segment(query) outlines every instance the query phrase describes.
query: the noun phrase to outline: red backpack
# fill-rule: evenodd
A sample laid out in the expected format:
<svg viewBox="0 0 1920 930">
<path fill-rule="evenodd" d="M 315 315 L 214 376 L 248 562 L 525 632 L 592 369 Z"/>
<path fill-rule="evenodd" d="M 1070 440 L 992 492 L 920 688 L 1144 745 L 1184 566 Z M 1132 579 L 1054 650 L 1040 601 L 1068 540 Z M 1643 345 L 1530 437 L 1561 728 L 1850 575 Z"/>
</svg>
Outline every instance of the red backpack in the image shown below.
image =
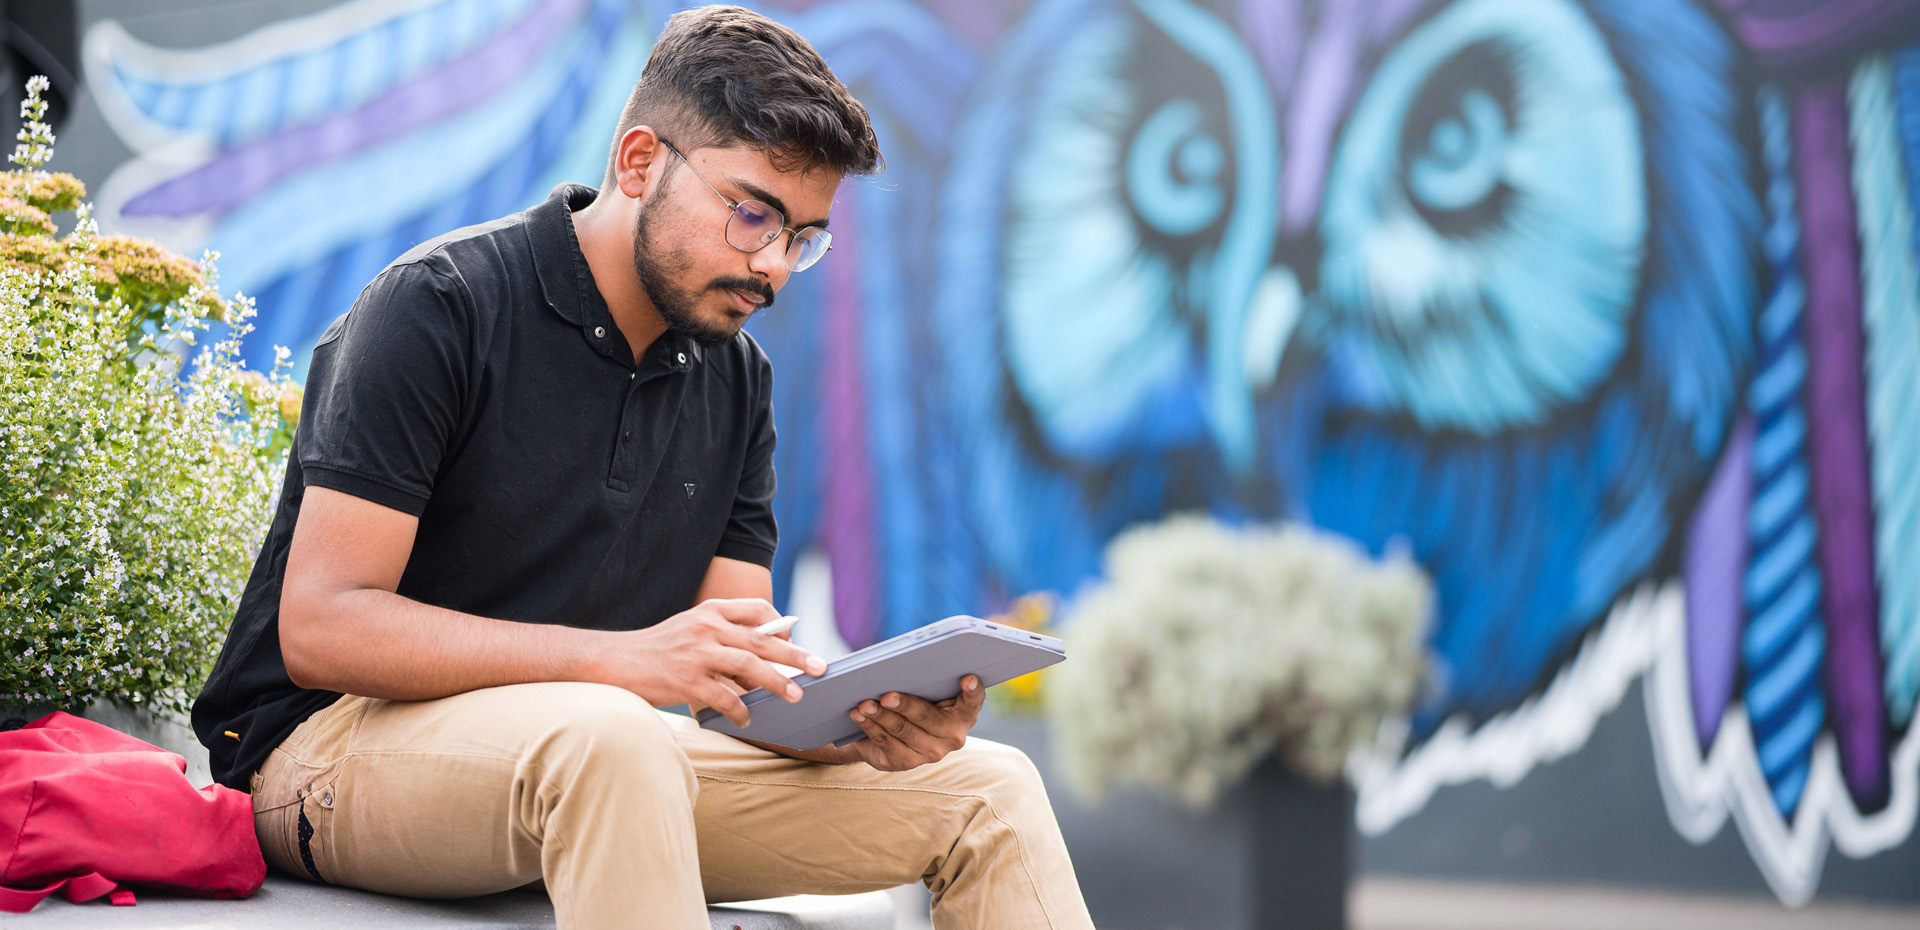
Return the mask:
<svg viewBox="0 0 1920 930">
<path fill-rule="evenodd" d="M 127 884 L 204 897 L 231 898 L 250 896 L 264 881 L 265 865 L 255 839 L 251 797 L 219 784 L 196 790 L 186 778 L 184 758 L 99 724 L 57 711 L 18 730 L 0 732 L 0 911 L 25 912 L 57 890 L 76 903 L 107 895 L 115 906 L 135 903 Z"/>
</svg>

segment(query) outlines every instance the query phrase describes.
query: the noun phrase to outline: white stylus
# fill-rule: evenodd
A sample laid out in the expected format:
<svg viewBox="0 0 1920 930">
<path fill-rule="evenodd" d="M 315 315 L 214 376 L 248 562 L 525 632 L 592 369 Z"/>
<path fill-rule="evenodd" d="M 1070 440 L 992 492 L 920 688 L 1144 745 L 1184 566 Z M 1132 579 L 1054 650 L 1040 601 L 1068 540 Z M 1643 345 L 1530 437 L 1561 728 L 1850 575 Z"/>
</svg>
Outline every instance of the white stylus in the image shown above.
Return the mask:
<svg viewBox="0 0 1920 930">
<path fill-rule="evenodd" d="M 777 635 L 788 631 L 799 621 L 797 616 L 783 616 L 776 620 L 767 622 L 756 627 L 756 632 L 769 635 Z"/>
</svg>

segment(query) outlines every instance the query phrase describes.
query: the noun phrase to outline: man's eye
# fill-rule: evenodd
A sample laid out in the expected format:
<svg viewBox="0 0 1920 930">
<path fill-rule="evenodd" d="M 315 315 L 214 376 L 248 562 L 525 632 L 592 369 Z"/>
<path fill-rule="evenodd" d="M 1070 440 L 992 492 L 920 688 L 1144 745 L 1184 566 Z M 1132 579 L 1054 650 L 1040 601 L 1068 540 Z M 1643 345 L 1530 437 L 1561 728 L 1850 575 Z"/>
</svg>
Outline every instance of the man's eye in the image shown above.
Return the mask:
<svg viewBox="0 0 1920 930">
<path fill-rule="evenodd" d="M 770 207 L 756 201 L 743 201 L 735 211 L 742 221 L 758 227 L 770 225 L 778 225 L 779 214 Z"/>
</svg>

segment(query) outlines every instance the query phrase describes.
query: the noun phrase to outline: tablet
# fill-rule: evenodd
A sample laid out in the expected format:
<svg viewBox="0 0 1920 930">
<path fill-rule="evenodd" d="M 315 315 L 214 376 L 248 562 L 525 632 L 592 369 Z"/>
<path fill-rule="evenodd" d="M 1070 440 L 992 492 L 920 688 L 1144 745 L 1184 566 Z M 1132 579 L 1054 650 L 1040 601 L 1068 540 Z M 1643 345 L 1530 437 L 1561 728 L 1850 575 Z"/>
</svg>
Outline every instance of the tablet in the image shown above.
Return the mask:
<svg viewBox="0 0 1920 930">
<path fill-rule="evenodd" d="M 962 677 L 974 673 L 985 688 L 1065 660 L 1064 646 L 1060 639 L 968 616 L 954 616 L 864 648 L 831 662 L 823 676 L 800 675 L 791 679 L 803 689 L 802 700 L 793 704 L 762 688 L 740 696 L 750 715 L 749 725 L 738 727 L 714 709 L 702 709 L 696 717 L 703 728 L 798 750 L 845 745 L 866 736 L 848 714 L 859 702 L 894 692 L 916 695 L 934 703 L 960 695 Z"/>
</svg>

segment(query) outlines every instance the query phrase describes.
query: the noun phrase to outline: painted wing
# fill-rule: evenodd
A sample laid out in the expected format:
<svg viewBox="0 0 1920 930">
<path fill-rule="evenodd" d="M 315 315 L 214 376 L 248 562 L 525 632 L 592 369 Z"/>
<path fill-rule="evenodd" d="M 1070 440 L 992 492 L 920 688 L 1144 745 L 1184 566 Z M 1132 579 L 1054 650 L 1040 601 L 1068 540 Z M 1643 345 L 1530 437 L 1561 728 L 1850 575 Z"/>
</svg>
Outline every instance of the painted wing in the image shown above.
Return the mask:
<svg viewBox="0 0 1920 930">
<path fill-rule="evenodd" d="M 276 343 L 303 351 L 383 265 L 421 240 L 526 207 L 559 180 L 595 181 L 602 170 L 605 138 L 651 38 L 648 20 L 620 0 L 439 0 L 402 4 L 360 0 L 203 49 L 165 50 L 144 45 L 110 20 L 90 30 L 86 43 L 89 80 L 114 128 L 140 155 L 111 176 L 99 197 L 103 224 L 153 236 L 181 249 L 220 251 L 224 284 L 258 298 L 263 312 L 246 354 L 256 367 L 268 361 Z"/>
</svg>

